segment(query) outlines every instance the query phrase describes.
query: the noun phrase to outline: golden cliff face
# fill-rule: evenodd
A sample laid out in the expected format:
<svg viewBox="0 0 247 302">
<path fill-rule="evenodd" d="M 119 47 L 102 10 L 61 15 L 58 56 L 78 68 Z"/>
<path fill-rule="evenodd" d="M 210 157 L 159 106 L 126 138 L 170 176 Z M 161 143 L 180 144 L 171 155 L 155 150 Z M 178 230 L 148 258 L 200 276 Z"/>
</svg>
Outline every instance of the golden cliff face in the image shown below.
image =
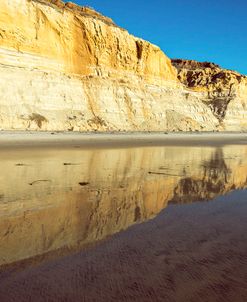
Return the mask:
<svg viewBox="0 0 247 302">
<path fill-rule="evenodd" d="M 190 96 L 185 104 L 182 85 L 177 81 L 177 73 L 170 60 L 159 48 L 143 40 L 133 37 L 126 31 L 118 27 L 110 20 L 89 9 L 76 7 L 71 4 L 64 5 L 61 1 L 41 1 L 15 0 L 11 1 L 3 0 L 0 4 L 0 71 L 1 75 L 0 106 L 0 129 L 63 130 L 174 130 L 213 129 L 217 126 L 218 122 L 204 103 L 198 104 L 196 97 Z"/>
<path fill-rule="evenodd" d="M 0 129 L 89 131 L 96 130 L 160 131 L 221 130 L 226 128 L 202 98 L 201 93 L 184 87 L 177 78 L 177 70 L 172 65 L 170 60 L 158 47 L 131 35 L 125 30 L 119 27 L 109 18 L 103 16 L 89 8 L 77 6 L 70 2 L 66 4 L 59 0 L 2 0 L 0 4 L 0 72 L 1 76 L 0 103 Z M 230 115 L 228 119 L 235 130 L 245 129 L 245 124 L 240 125 L 235 115 Z M 246 111 L 238 101 L 230 113 L 240 109 L 245 118 Z M 243 95 L 247 90 L 242 87 Z"/>
<path fill-rule="evenodd" d="M 95 76 L 102 72 L 106 76 L 112 76 L 116 77 L 121 73 L 131 73 L 146 78 L 151 82 L 167 80 L 176 80 L 176 71 L 172 66 L 170 61 L 159 48 L 147 42 L 129 35 L 128 32 L 118 27 L 107 19 L 93 11 L 83 9 L 73 9 L 74 5 L 68 4 L 63 7 L 49 4 L 50 1 L 26 1 L 14 0 L 10 2 L 5 0 L 1 4 L 0 26 L 1 40 L 0 44 L 2 48 L 12 49 L 22 53 L 31 54 L 40 57 L 41 63 L 43 58 L 48 59 L 53 61 L 55 66 L 50 66 L 44 61 L 43 69 L 55 68 L 60 67 L 63 72 L 80 76 Z"/>
</svg>

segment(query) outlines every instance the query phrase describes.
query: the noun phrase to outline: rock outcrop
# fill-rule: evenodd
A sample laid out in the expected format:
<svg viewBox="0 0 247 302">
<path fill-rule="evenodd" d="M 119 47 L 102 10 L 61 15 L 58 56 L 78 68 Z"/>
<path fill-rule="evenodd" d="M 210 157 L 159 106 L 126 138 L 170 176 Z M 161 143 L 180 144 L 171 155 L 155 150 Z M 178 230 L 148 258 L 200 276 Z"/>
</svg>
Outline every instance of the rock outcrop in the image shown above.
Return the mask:
<svg viewBox="0 0 247 302">
<path fill-rule="evenodd" d="M 247 114 L 246 110 L 247 106 L 247 77 L 240 74 L 234 71 L 223 69 L 220 66 L 213 63 L 205 62 L 198 62 L 190 60 L 182 60 L 178 59 L 172 60 L 172 64 L 178 69 L 178 79 L 187 87 L 196 92 L 201 93 L 200 99 L 209 107 L 214 115 L 219 121 L 222 130 L 242 130 L 247 129 Z"/>
<path fill-rule="evenodd" d="M 216 92 L 210 88 L 211 79 L 216 71 L 220 74 L 220 69 L 213 65 L 208 68 L 198 68 L 209 77 L 203 86 L 191 87 L 191 80 L 187 87 L 180 82 L 178 76 L 187 85 L 187 66 L 177 72 L 170 59 L 155 45 L 131 35 L 125 30 L 119 27 L 110 19 L 87 7 L 81 7 L 69 2 L 65 3 L 60 0 L 2 0 L 0 4 L 0 72 L 1 76 L 0 103 L 0 129 L 89 131 L 96 130 L 156 131 L 221 130 L 246 130 L 246 79 L 237 74 L 225 71 L 215 80 L 222 83 L 224 89 L 215 96 Z M 232 81 L 225 80 L 226 76 L 234 77 L 236 83 L 231 87 Z M 225 90 L 229 92 L 230 86 L 230 95 L 224 96 Z M 176 67 L 181 65 L 177 62 Z"/>
</svg>

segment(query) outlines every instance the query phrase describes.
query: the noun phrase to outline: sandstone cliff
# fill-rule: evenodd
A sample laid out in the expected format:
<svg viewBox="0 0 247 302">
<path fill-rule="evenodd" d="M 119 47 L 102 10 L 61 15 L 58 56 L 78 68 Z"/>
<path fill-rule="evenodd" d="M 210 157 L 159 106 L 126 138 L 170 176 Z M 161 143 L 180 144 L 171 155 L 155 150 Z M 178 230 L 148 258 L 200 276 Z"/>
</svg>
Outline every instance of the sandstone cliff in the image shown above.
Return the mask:
<svg viewBox="0 0 247 302">
<path fill-rule="evenodd" d="M 110 19 L 87 7 L 80 7 L 70 2 L 66 4 L 59 0 L 2 0 L 0 4 L 0 71 L 1 75 L 0 98 L 0 129 L 61 130 L 77 131 L 92 130 L 151 130 L 155 131 L 192 130 L 246 130 L 246 80 L 239 82 L 230 90 L 235 97 L 229 101 L 223 119 L 221 112 L 219 117 L 218 111 L 207 96 L 207 87 L 203 90 L 195 90 L 182 84 L 177 77 L 177 72 L 170 60 L 158 47 L 131 35 L 125 30 L 119 27 Z"/>
<path fill-rule="evenodd" d="M 172 60 L 172 64 L 178 69 L 178 79 L 185 85 L 192 90 L 201 94 L 200 99 L 203 102 L 209 107 L 216 118 L 218 119 L 221 129 L 232 130 L 242 130 L 247 129 L 247 77 L 240 74 L 234 71 L 223 69 L 220 66 L 213 63 L 205 62 L 202 63 L 190 60 L 182 60 L 178 59 L 176 60 Z"/>
</svg>

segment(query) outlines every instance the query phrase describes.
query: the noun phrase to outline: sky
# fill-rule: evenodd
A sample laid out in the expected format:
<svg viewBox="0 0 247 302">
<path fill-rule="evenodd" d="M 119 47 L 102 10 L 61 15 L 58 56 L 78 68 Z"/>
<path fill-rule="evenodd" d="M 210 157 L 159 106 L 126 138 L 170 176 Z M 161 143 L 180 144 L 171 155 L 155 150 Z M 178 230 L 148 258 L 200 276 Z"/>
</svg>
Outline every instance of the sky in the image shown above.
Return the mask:
<svg viewBox="0 0 247 302">
<path fill-rule="evenodd" d="M 158 45 L 170 58 L 175 58 L 192 59 L 200 61 L 208 61 L 216 63 L 220 65 L 224 68 L 235 70 L 247 75 L 247 0 L 156 0 L 124 0 L 120 1 L 114 0 L 72 0 L 78 4 L 92 7 L 106 16 L 111 17 L 116 24 L 128 30 L 131 34 L 149 41 L 154 44 Z"/>
</svg>

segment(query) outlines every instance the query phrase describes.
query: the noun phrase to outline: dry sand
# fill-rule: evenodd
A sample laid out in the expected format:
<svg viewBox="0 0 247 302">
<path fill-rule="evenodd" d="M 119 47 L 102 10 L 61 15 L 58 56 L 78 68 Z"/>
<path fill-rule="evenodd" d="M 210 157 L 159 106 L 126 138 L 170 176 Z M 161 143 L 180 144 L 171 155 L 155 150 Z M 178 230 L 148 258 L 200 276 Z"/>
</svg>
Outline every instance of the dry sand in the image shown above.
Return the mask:
<svg viewBox="0 0 247 302">
<path fill-rule="evenodd" d="M 51 132 L 7 131 L 0 131 L 0 148 L 4 148 L 13 147 L 17 148 L 28 147 L 28 148 L 35 147 L 41 148 L 42 147 L 70 147 L 101 148 L 99 147 L 108 148 L 140 146 L 163 146 L 172 145 L 176 146 L 195 145 L 199 145 L 212 146 L 228 144 L 247 144 L 247 133 L 231 132 L 221 132 L 215 133 L 211 132 L 173 133 L 158 132 L 150 133 L 140 133 L 136 132 L 130 133 L 108 133 L 90 132 L 86 133 L 72 132 Z"/>
</svg>

